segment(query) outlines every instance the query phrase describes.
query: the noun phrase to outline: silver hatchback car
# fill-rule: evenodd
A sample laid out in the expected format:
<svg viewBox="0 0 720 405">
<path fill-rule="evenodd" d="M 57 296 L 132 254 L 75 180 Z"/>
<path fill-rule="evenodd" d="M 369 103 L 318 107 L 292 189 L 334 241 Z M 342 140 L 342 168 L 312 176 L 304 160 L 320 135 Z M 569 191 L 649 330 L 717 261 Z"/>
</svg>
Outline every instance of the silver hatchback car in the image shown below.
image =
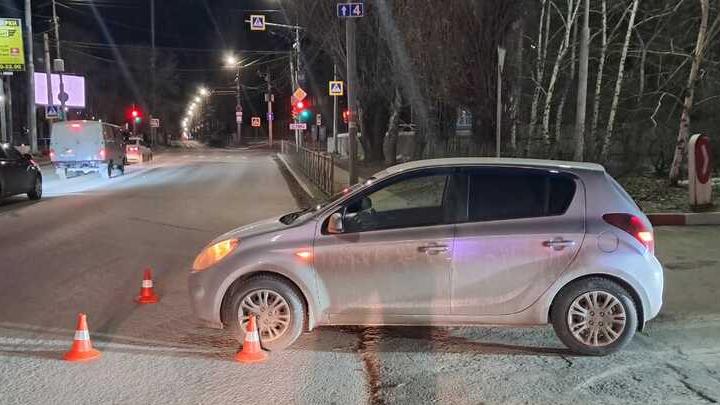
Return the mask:
<svg viewBox="0 0 720 405">
<path fill-rule="evenodd" d="M 208 325 L 231 328 L 241 339 L 249 314 L 257 315 L 262 347 L 275 351 L 291 345 L 303 331 L 322 325 L 527 325 L 552 324 L 560 340 L 578 354 L 604 355 L 622 348 L 645 323 L 657 315 L 662 303 L 663 269 L 654 255 L 653 231 L 650 222 L 620 185 L 599 164 L 515 159 L 455 158 L 411 162 L 388 168 L 359 185 L 347 189 L 318 206 L 235 229 L 211 242 L 195 259 L 189 281 L 191 301 L 195 314 Z"/>
</svg>

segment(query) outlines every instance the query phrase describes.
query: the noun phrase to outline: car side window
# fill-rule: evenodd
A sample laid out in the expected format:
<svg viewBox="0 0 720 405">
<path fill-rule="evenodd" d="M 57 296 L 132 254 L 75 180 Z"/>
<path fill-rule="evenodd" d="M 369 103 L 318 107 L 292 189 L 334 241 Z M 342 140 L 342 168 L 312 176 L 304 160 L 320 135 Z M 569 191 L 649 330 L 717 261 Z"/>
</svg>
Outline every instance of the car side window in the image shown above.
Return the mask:
<svg viewBox="0 0 720 405">
<path fill-rule="evenodd" d="M 565 213 L 575 195 L 576 187 L 574 179 L 568 175 L 540 170 L 518 169 L 478 169 L 470 172 L 469 181 L 468 220 L 474 222 L 529 218 L 561 215 Z"/>
<path fill-rule="evenodd" d="M 354 200 L 346 207 L 344 219 L 345 232 L 359 232 L 388 229 L 436 225 L 446 223 L 447 216 L 444 204 L 449 175 L 445 174 L 428 174 L 401 179 Z"/>
</svg>

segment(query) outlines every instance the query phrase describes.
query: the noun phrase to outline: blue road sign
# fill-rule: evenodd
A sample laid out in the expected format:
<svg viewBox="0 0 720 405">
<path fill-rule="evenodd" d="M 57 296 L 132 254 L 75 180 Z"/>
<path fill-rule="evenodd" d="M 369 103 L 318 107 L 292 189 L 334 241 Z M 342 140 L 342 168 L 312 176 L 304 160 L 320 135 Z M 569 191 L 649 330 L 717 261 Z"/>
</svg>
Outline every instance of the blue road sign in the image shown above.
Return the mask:
<svg viewBox="0 0 720 405">
<path fill-rule="evenodd" d="M 337 3 L 337 16 L 343 18 L 351 18 L 364 17 L 364 3 Z"/>
<path fill-rule="evenodd" d="M 59 108 L 55 106 L 46 106 L 46 118 L 58 118 L 59 114 Z"/>
</svg>

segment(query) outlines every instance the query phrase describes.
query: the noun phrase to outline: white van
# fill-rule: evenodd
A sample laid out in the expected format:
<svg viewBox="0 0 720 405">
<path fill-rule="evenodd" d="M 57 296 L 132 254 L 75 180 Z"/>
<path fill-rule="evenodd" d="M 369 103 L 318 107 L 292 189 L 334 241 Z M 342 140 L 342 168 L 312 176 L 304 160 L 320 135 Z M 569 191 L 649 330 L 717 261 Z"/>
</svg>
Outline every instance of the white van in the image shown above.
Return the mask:
<svg viewBox="0 0 720 405">
<path fill-rule="evenodd" d="M 103 178 L 110 178 L 115 168 L 123 174 L 126 161 L 126 154 L 122 131 L 119 126 L 97 121 L 77 120 L 79 121 L 66 121 L 53 123 L 51 131 L 50 158 L 60 179 L 66 179 L 69 173 L 82 173 L 99 172 Z"/>
</svg>

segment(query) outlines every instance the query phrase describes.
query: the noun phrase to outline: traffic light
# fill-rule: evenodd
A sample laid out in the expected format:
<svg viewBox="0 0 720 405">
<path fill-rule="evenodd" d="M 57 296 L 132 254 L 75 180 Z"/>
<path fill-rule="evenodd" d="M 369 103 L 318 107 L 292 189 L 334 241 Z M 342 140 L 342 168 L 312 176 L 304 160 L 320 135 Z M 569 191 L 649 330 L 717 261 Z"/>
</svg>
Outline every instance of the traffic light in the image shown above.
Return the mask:
<svg viewBox="0 0 720 405">
<path fill-rule="evenodd" d="M 128 118 L 133 122 L 136 124 L 140 124 L 142 121 L 142 116 L 143 116 L 142 112 L 139 108 L 134 105 L 132 105 L 129 109 L 127 113 Z"/>
<path fill-rule="evenodd" d="M 343 109 L 342 116 L 343 121 L 345 124 L 349 123 L 350 113 L 349 109 L 345 109 L 344 111 Z"/>
<path fill-rule="evenodd" d="M 312 120 L 313 114 L 310 108 L 309 102 L 307 101 L 298 101 L 293 104 L 293 118 L 297 119 L 301 122 L 308 122 Z"/>
</svg>

